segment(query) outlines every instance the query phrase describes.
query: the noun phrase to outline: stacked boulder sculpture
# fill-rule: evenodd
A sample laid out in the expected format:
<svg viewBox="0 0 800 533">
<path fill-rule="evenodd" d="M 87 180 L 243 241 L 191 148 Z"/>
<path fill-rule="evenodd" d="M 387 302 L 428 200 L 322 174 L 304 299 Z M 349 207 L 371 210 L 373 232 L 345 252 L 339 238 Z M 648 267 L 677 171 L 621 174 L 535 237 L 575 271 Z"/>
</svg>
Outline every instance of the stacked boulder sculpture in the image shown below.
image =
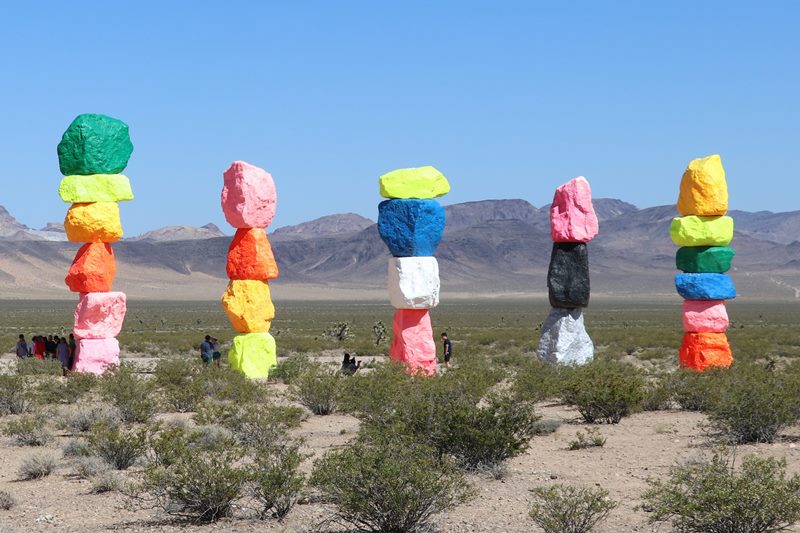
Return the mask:
<svg viewBox="0 0 800 533">
<path fill-rule="evenodd" d="M 551 311 L 542 326 L 537 356 L 546 362 L 585 364 L 593 359 L 594 345 L 585 328 L 582 309 L 588 305 L 590 293 L 588 253 L 587 243 L 598 234 L 599 226 L 592 202 L 590 184 L 581 175 L 556 189 L 550 212 L 551 237 L 553 244 L 547 280 Z"/>
<path fill-rule="evenodd" d="M 670 229 L 670 235 L 675 245 L 680 247 L 676 255 L 676 267 L 683 272 L 675 276 L 676 291 L 683 297 L 683 325 L 685 332 L 679 354 L 680 366 L 701 371 L 714 366 L 728 367 L 732 362 L 732 354 L 726 335 L 729 323 L 724 301 L 736 297 L 736 290 L 732 280 L 726 273 L 731 267 L 734 251 L 729 245 L 734 235 L 733 219 L 726 215 L 728 208 L 728 193 L 724 170 L 719 154 L 691 161 L 682 177 L 677 209 L 681 216 L 673 219 Z"/>
<path fill-rule="evenodd" d="M 229 365 L 251 378 L 267 378 L 270 370 L 277 365 L 276 343 L 269 331 L 276 312 L 270 296 L 269 281 L 278 277 L 279 273 L 266 231 L 275 214 L 277 197 L 274 181 L 271 175 L 263 169 L 242 161 L 236 161 L 224 173 L 224 183 L 221 196 L 222 209 L 226 220 L 237 230 L 228 250 L 227 264 L 228 286 L 222 297 L 222 304 L 233 327 L 240 335 L 234 337 L 228 356 Z"/>
<path fill-rule="evenodd" d="M 451 188 L 446 178 L 432 166 L 395 170 L 380 177 L 380 195 L 387 199 L 379 204 L 378 231 L 391 254 L 388 267 L 388 289 L 391 305 L 397 309 L 393 321 L 393 337 L 390 349 L 390 359 L 404 363 L 410 372 L 419 372 L 429 375 L 436 372 L 436 350 L 429 310 L 438 305 L 440 285 L 438 262 L 433 255 L 442 237 L 445 226 L 445 210 L 435 199 L 448 193 Z"/>
<path fill-rule="evenodd" d="M 77 341 L 72 371 L 102 374 L 107 367 L 119 364 L 119 344 L 116 337 L 121 330 L 126 312 L 126 294 L 111 291 L 116 271 L 116 263 L 111 244 L 123 237 L 118 202 L 133 200 L 129 178 L 120 173 L 125 169 L 133 149 L 127 125 L 120 120 L 99 114 L 82 114 L 75 118 L 63 135 L 57 149 L 60 169 L 64 176 L 60 183 L 59 193 L 62 200 L 71 204 L 64 223 L 68 241 L 84 243 L 78 251 L 66 277 L 65 282 L 71 291 L 79 293 L 79 301 L 74 314 L 74 332 Z"/>
</svg>

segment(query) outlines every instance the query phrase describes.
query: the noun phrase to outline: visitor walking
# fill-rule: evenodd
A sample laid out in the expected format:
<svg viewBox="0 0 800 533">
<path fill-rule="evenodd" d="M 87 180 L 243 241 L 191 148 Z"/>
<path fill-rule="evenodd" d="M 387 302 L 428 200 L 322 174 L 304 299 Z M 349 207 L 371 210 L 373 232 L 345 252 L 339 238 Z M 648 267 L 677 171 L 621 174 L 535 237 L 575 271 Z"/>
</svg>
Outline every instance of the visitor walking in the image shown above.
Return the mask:
<svg viewBox="0 0 800 533">
<path fill-rule="evenodd" d="M 60 361 L 62 368 L 62 374 L 65 375 L 69 367 L 69 356 L 70 350 L 67 341 L 66 337 L 61 337 L 56 347 L 56 358 Z"/>
<path fill-rule="evenodd" d="M 27 358 L 30 354 L 28 349 L 28 345 L 25 339 L 24 335 L 20 334 L 19 339 L 16 346 L 16 354 L 18 358 Z"/>
<path fill-rule="evenodd" d="M 203 342 L 201 343 L 200 348 L 201 359 L 202 359 L 204 365 L 208 366 L 213 358 L 213 348 L 211 343 L 211 339 L 210 335 L 206 335 Z"/>
<path fill-rule="evenodd" d="M 212 354 L 212 359 L 215 366 L 220 367 L 221 352 L 220 351 L 218 339 L 214 337 L 211 338 Z"/>
<path fill-rule="evenodd" d="M 443 344 L 443 357 L 446 368 L 450 368 L 450 362 L 452 355 L 452 346 L 447 333 L 442 333 L 441 337 Z"/>
</svg>

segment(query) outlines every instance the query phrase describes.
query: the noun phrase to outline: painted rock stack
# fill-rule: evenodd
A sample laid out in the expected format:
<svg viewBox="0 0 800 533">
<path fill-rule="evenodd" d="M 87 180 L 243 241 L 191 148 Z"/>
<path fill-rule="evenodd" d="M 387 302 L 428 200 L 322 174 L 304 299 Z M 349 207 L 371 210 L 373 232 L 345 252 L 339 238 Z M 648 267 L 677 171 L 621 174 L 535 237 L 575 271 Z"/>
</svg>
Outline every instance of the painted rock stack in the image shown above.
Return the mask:
<svg viewBox="0 0 800 533">
<path fill-rule="evenodd" d="M 79 302 L 75 312 L 73 332 L 77 340 L 73 371 L 101 374 L 109 365 L 119 365 L 119 345 L 116 337 L 121 330 L 126 311 L 126 294 L 111 291 L 116 271 L 115 257 L 110 244 L 120 239 L 123 234 L 117 202 L 133 200 L 129 178 L 120 173 L 125 169 L 133 149 L 127 125 L 123 121 L 99 114 L 82 114 L 75 118 L 63 135 L 58 147 L 59 166 L 63 176 L 58 193 L 63 201 L 72 204 L 66 216 L 64 224 L 68 241 L 85 243 L 78 251 L 65 280 L 70 291 L 80 293 Z"/>
<path fill-rule="evenodd" d="M 378 228 L 380 235 L 393 257 L 388 262 L 388 287 L 391 304 L 397 309 L 393 321 L 393 336 L 390 352 L 390 359 L 404 363 L 411 371 L 432 374 L 436 371 L 436 344 L 434 340 L 429 310 L 438 305 L 440 284 L 438 262 L 433 255 L 442 237 L 445 226 L 445 210 L 435 199 L 449 192 L 450 186 L 446 178 L 432 166 L 402 169 L 393 171 L 380 177 L 380 196 L 389 199 L 379 204 Z"/>
<path fill-rule="evenodd" d="M 675 275 L 676 290 L 683 298 L 683 324 L 685 332 L 680 350 L 680 366 L 701 371 L 712 366 L 729 366 L 732 362 L 731 350 L 725 333 L 729 324 L 724 300 L 735 298 L 736 292 L 732 279 L 726 273 L 731 267 L 734 251 L 728 246 L 733 239 L 734 227 L 732 218 L 726 215 L 728 208 L 728 194 L 724 171 L 719 154 L 691 161 L 682 177 L 677 208 L 680 216 L 672 220 L 669 234 L 676 246 L 680 246 L 676 256 L 676 267 L 684 273 Z"/>
<path fill-rule="evenodd" d="M 240 335 L 234 337 L 228 356 L 229 365 L 251 378 L 267 378 L 270 370 L 277 365 L 276 342 L 269 332 L 275 312 L 270 293 L 269 280 L 277 278 L 279 273 L 266 232 L 275 214 L 277 197 L 273 177 L 263 169 L 242 161 L 235 161 L 224 173 L 224 184 L 221 196 L 222 209 L 228 223 L 237 230 L 229 248 L 227 260 L 228 287 L 222 298 L 222 304 L 233 327 Z"/>
<path fill-rule="evenodd" d="M 551 236 L 553 245 L 548 273 L 548 285 L 549 299 L 552 309 L 542 326 L 538 354 L 540 359 L 554 363 L 572 363 L 583 364 L 593 359 L 594 345 L 585 329 L 582 309 L 588 305 L 590 292 L 588 253 L 587 243 L 597 235 L 599 226 L 592 202 L 590 185 L 584 177 L 577 177 L 556 189 L 550 212 Z"/>
</svg>

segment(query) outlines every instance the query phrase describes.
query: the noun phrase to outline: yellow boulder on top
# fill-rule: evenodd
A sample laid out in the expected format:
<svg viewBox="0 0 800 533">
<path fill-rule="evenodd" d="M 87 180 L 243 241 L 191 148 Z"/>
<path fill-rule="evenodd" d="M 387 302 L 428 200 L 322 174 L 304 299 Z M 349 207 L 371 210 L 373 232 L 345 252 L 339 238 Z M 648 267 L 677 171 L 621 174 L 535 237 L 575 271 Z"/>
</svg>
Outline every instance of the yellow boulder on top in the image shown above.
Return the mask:
<svg viewBox="0 0 800 533">
<path fill-rule="evenodd" d="M 230 367 L 239 371 L 249 378 L 267 378 L 270 370 L 277 365 L 276 341 L 269 333 L 250 333 L 234 337 L 228 356 L 228 360 Z"/>
<path fill-rule="evenodd" d="M 76 203 L 71 206 L 67 213 L 64 224 L 67 237 L 70 242 L 97 243 L 110 243 L 118 241 L 123 235 L 118 204 L 114 202 L 95 202 L 93 203 Z"/>
<path fill-rule="evenodd" d="M 430 199 L 445 195 L 450 191 L 450 186 L 446 177 L 433 166 L 423 166 L 425 167 L 399 169 L 380 176 L 379 180 L 381 197 L 393 199 Z"/>
<path fill-rule="evenodd" d="M 233 328 L 239 333 L 267 333 L 275 314 L 275 309 L 271 299 L 269 286 L 266 281 L 254 280 L 230 280 L 227 290 L 222 297 L 222 303 Z"/>
<path fill-rule="evenodd" d="M 715 154 L 707 157 L 696 159 L 691 161 L 683 175 L 680 186 L 680 192 L 677 207 L 678 212 L 682 215 L 715 216 L 726 215 L 728 208 L 728 193 L 724 170 L 720 156 Z"/>
</svg>

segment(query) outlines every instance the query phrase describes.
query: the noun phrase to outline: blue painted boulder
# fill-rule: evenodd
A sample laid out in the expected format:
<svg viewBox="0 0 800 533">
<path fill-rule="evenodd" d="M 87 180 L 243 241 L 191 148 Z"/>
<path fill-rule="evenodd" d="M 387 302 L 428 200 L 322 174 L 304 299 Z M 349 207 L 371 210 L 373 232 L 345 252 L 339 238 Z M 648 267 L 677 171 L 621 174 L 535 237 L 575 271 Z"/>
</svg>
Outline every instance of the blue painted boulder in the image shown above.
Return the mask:
<svg viewBox="0 0 800 533">
<path fill-rule="evenodd" d="M 684 273 L 675 275 L 675 286 L 680 296 L 687 300 L 719 300 L 732 299 L 736 297 L 736 290 L 733 281 L 728 275 L 716 273 Z"/>
<path fill-rule="evenodd" d="M 432 256 L 441 240 L 445 226 L 445 210 L 436 200 L 403 199 L 391 199 L 379 203 L 378 229 L 381 237 L 394 257 L 405 257 Z"/>
</svg>

